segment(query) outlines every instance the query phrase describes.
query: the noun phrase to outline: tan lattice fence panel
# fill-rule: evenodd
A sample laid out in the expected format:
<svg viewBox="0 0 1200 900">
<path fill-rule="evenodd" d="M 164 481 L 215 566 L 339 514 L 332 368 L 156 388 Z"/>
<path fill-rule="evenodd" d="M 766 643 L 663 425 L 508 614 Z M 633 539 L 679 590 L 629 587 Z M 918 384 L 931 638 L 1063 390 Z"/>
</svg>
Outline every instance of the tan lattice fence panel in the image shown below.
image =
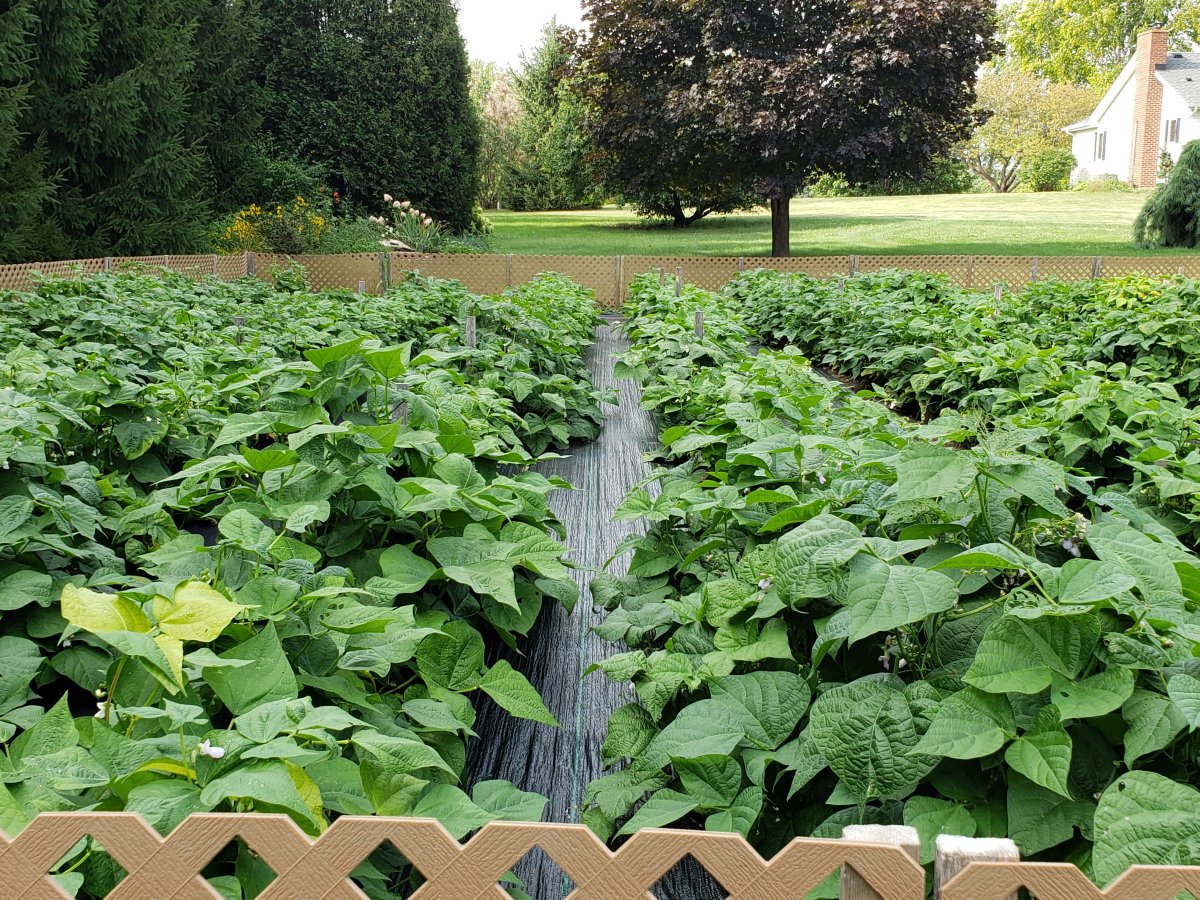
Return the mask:
<svg viewBox="0 0 1200 900">
<path fill-rule="evenodd" d="M 898 847 L 830 840 L 796 840 L 767 862 L 738 835 L 662 830 L 641 831 L 615 852 L 603 845 L 585 826 L 490 823 L 465 845 L 458 844 L 435 820 L 341 817 L 317 840 L 305 834 L 288 817 L 263 815 L 192 815 L 164 839 L 137 815 L 118 813 L 40 815 L 13 840 L 0 835 L 0 884 L 4 897 L 25 900 L 63 900 L 68 896 L 47 873 L 87 835 L 95 839 L 127 873 L 108 900 L 219 900 L 219 894 L 198 874 L 231 842 L 239 838 L 277 874 L 258 900 L 363 900 L 363 893 L 348 881 L 353 871 L 380 845 L 388 842 L 427 878 L 412 900 L 506 900 L 498 880 L 528 853 L 540 847 L 576 885 L 568 900 L 653 900 L 652 887 L 688 855 L 701 864 L 734 900 L 795 900 L 844 867 L 852 868 L 881 900 L 925 900 L 925 872 Z M 941 900 L 1007 900 L 1023 887 L 1042 900 L 1168 900 L 1187 890 L 1200 897 L 1200 867 L 1135 867 L 1101 892 L 1076 867 L 1063 864 L 973 863 L 942 887 Z"/>
<path fill-rule="evenodd" d="M 1095 270 L 1095 257 L 1038 257 L 1037 262 L 1039 280 L 1044 280 L 1052 278 L 1061 281 L 1078 281 L 1092 278 Z"/>
<path fill-rule="evenodd" d="M 1200 265 L 1197 260 L 1176 257 L 1126 258 L 1104 257 L 1101 262 L 1101 275 L 1109 277 L 1124 275 L 1144 275 L 1154 277 L 1171 277 L 1181 274 L 1195 275 L 1200 273 Z M 1191 261 L 1190 271 L 1186 264 Z"/>
<path fill-rule="evenodd" d="M 781 272 L 801 274 L 816 278 L 829 278 L 851 275 L 851 258 L 846 256 L 834 256 L 832 257 L 805 257 L 754 259 L 747 260 L 747 268 L 761 268 L 774 269 Z"/>
<path fill-rule="evenodd" d="M 606 308 L 614 308 L 620 305 L 622 292 L 621 269 L 624 258 L 605 256 L 512 256 L 511 261 L 512 285 L 524 284 L 542 272 L 556 272 L 566 276 L 594 292 L 597 303 Z"/>
<path fill-rule="evenodd" d="M 663 270 L 666 283 L 674 283 L 678 273 L 682 269 L 684 283 L 694 285 L 706 290 L 720 290 L 746 268 L 737 257 L 725 258 L 700 258 L 631 256 L 624 258 L 625 276 L 623 280 L 627 293 L 627 285 L 638 275 Z"/>
<path fill-rule="evenodd" d="M 37 264 L 0 265 L 0 291 L 28 291 L 32 284 L 31 277 L 37 268 Z"/>
<path fill-rule="evenodd" d="M 400 281 L 403 271 L 418 271 L 424 276 L 461 281 L 473 294 L 492 295 L 503 292 L 508 285 L 507 273 L 508 269 L 506 256 L 491 254 L 463 254 L 461 255 L 406 257 L 393 257 L 392 277 L 394 282 Z"/>
<path fill-rule="evenodd" d="M 282 264 L 279 257 L 271 257 L 271 263 L 285 269 L 290 262 L 303 267 L 307 281 L 318 291 L 343 289 L 357 292 L 361 286 L 368 294 L 381 294 L 383 289 L 383 255 L 379 253 L 363 253 L 336 255 L 298 255 L 284 258 Z M 263 259 L 260 255 L 256 261 L 256 270 L 260 277 L 270 272 L 270 263 L 265 271 L 262 267 Z"/>
</svg>

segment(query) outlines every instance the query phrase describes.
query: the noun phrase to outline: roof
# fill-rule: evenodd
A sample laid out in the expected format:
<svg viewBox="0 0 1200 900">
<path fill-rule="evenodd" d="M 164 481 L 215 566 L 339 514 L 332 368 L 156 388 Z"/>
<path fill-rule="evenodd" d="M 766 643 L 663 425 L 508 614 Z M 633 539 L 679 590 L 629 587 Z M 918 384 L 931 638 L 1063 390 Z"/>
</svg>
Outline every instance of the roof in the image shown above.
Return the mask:
<svg viewBox="0 0 1200 900">
<path fill-rule="evenodd" d="M 1097 107 L 1088 118 L 1065 128 L 1065 132 L 1073 134 L 1096 129 L 1104 116 L 1134 76 L 1136 69 L 1136 58 L 1132 58 L 1126 65 Z"/>
<path fill-rule="evenodd" d="M 1157 66 L 1156 75 L 1163 84 L 1175 91 L 1189 106 L 1194 111 L 1200 108 L 1200 52 L 1173 52 L 1168 55 L 1167 63 Z"/>
</svg>

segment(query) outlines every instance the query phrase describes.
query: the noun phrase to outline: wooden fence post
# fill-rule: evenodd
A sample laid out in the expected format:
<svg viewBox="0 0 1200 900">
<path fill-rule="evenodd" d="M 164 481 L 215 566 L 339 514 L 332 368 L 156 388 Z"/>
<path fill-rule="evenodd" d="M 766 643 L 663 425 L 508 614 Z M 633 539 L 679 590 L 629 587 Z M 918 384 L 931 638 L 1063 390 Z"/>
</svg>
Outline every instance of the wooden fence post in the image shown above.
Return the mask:
<svg viewBox="0 0 1200 900">
<path fill-rule="evenodd" d="M 907 854 L 915 863 L 920 863 L 920 836 L 915 828 L 904 826 L 857 825 L 844 827 L 841 839 L 856 843 L 896 845 Z M 856 872 L 850 866 L 844 866 L 841 875 L 841 900 L 881 900 L 880 895 Z"/>
<path fill-rule="evenodd" d="M 618 255 L 615 260 L 615 271 L 616 275 L 615 292 L 615 300 L 618 308 L 623 305 L 624 289 L 624 256 Z"/>
<path fill-rule="evenodd" d="M 665 269 L 659 266 L 660 284 L 660 289 L 665 288 Z"/>
<path fill-rule="evenodd" d="M 256 276 L 256 254 L 252 251 L 247 251 L 245 255 L 246 263 L 246 276 Z"/>
<path fill-rule="evenodd" d="M 386 251 L 380 254 L 380 266 L 381 284 L 385 294 L 391 287 L 391 253 Z"/>
<path fill-rule="evenodd" d="M 682 296 L 683 288 L 684 268 L 681 266 L 676 268 L 676 279 L 675 294 L 677 298 Z"/>
<path fill-rule="evenodd" d="M 508 254 L 506 258 L 506 284 L 510 289 L 513 285 L 513 254 Z"/>
<path fill-rule="evenodd" d="M 850 255 L 849 262 L 850 272 L 851 276 L 856 276 L 858 273 L 858 255 Z"/>
<path fill-rule="evenodd" d="M 744 273 L 746 270 L 746 259 L 744 256 L 738 258 L 738 269 L 739 273 Z"/>
<path fill-rule="evenodd" d="M 1036 284 L 1039 280 L 1039 257 L 1035 256 L 1032 261 L 1031 283 Z"/>
<path fill-rule="evenodd" d="M 113 272 L 113 257 L 104 257 L 104 272 Z"/>
<path fill-rule="evenodd" d="M 1009 839 L 987 838 L 968 838 L 950 835 L 939 835 L 936 840 L 936 857 L 934 891 L 934 900 L 941 900 L 943 889 L 957 875 L 973 863 L 989 863 L 993 862 L 1012 863 L 1020 861 L 1020 853 L 1015 843 Z M 1013 894 L 1008 900 L 1017 900 L 1017 895 Z"/>
<path fill-rule="evenodd" d="M 218 255 L 213 253 L 212 258 L 212 269 L 211 273 L 215 278 L 218 274 Z"/>
<path fill-rule="evenodd" d="M 1092 276 L 1095 280 L 1101 278 L 1103 273 L 1103 258 L 1099 256 L 1093 258 L 1093 267 Z"/>
</svg>

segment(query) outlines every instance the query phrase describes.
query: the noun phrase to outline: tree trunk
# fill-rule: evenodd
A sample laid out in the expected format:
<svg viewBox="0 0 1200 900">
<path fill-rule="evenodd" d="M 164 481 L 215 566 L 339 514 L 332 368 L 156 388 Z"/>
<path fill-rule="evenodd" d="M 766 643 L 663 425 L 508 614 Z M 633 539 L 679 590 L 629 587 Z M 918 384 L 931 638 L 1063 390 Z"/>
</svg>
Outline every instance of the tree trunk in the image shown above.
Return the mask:
<svg viewBox="0 0 1200 900">
<path fill-rule="evenodd" d="M 772 257 L 779 258 L 790 257 L 790 233 L 791 229 L 790 214 L 790 197 L 785 198 L 771 198 L 772 238 Z"/>
</svg>

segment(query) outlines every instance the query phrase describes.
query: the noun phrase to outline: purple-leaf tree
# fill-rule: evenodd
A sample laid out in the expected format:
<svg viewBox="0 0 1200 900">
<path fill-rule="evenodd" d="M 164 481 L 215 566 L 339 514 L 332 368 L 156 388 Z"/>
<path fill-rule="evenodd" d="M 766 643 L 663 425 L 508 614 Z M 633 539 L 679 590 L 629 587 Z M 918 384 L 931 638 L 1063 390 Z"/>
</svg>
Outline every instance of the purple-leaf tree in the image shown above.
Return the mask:
<svg viewBox="0 0 1200 900">
<path fill-rule="evenodd" d="M 976 72 L 997 50 L 994 0 L 583 0 L 589 30 L 580 38 L 580 88 L 588 103 L 587 123 L 599 167 L 609 186 L 633 196 L 663 194 L 719 210 L 730 207 L 728 198 L 749 193 L 772 207 L 772 255 L 790 255 L 790 203 L 815 173 L 837 173 L 854 183 L 900 175 L 919 176 L 928 163 L 967 137 L 973 128 Z"/>
</svg>

